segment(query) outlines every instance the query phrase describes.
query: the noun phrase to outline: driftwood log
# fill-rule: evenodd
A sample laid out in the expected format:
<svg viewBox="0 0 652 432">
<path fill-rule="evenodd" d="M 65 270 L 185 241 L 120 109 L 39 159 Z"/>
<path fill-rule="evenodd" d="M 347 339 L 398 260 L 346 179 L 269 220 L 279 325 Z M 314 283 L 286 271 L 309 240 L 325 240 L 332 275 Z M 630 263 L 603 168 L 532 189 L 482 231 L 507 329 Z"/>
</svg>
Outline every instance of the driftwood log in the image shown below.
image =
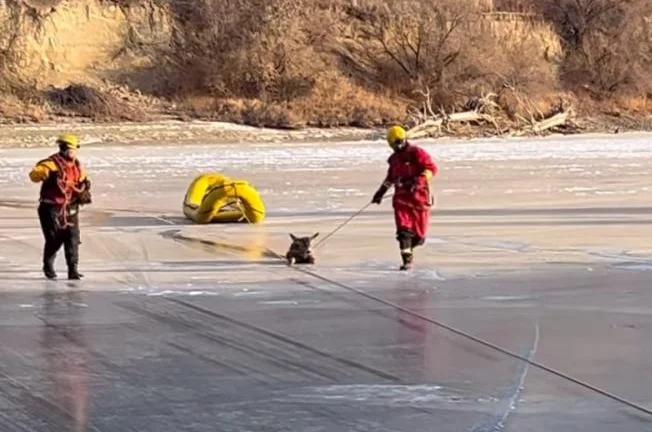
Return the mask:
<svg viewBox="0 0 652 432">
<path fill-rule="evenodd" d="M 408 135 L 413 139 L 426 137 L 441 132 L 442 127 L 454 123 L 484 122 L 496 125 L 495 119 L 491 115 L 485 114 L 475 111 L 468 111 L 466 112 L 454 113 L 436 118 L 429 119 L 418 125 L 412 128 L 408 131 Z"/>
<path fill-rule="evenodd" d="M 553 129 L 577 130 L 577 126 L 572 123 L 571 119 L 573 112 L 571 108 L 563 108 L 560 104 L 559 111 L 545 118 L 542 113 L 532 114 L 528 120 L 521 116 L 517 117 L 518 123 L 515 127 L 501 129 L 498 124 L 501 109 L 495 101 L 496 95 L 490 94 L 480 98 L 471 100 L 467 105 L 470 110 L 448 114 L 442 111 L 438 115 L 433 112 L 428 91 L 424 95 L 426 100 L 421 110 L 412 117 L 416 125 L 408 130 L 408 136 L 413 139 L 422 138 L 442 134 L 442 129 L 454 124 L 474 124 L 483 123 L 493 125 L 496 135 L 504 135 L 519 136 L 531 134 L 540 134 Z M 536 121 L 536 117 L 544 119 Z"/>
<path fill-rule="evenodd" d="M 572 110 L 566 110 L 565 112 L 561 112 L 550 117 L 544 120 L 537 122 L 532 125 L 532 131 L 535 133 L 540 133 L 547 130 L 557 127 L 565 125 L 568 121 Z"/>
</svg>

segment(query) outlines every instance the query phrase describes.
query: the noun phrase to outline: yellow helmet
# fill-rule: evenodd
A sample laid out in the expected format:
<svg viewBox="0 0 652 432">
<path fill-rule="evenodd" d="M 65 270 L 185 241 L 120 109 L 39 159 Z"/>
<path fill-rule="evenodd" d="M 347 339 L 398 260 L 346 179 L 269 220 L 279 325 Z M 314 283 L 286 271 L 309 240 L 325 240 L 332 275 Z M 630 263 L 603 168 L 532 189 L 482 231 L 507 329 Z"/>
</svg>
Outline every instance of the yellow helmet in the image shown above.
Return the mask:
<svg viewBox="0 0 652 432">
<path fill-rule="evenodd" d="M 80 142 L 79 138 L 75 135 L 71 134 L 63 134 L 59 136 L 58 137 L 56 142 L 61 146 L 65 146 L 69 148 L 75 149 L 79 149 L 80 147 Z"/>
<path fill-rule="evenodd" d="M 388 130 L 387 137 L 387 141 L 390 147 L 395 148 L 399 146 L 407 141 L 407 132 L 403 127 L 399 126 L 393 126 Z"/>
</svg>

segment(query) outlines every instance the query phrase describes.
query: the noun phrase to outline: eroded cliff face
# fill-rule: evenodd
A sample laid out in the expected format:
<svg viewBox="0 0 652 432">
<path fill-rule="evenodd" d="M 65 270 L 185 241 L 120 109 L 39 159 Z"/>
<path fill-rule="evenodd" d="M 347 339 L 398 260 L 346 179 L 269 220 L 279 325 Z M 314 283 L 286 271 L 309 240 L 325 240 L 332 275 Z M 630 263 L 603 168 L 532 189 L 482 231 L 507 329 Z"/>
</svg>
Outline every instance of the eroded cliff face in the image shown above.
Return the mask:
<svg viewBox="0 0 652 432">
<path fill-rule="evenodd" d="M 64 86 L 71 83 L 93 83 L 105 80 L 129 83 L 131 79 L 136 81 L 142 72 L 154 67 L 160 52 L 170 45 L 173 34 L 173 20 L 167 6 L 151 1 L 130 2 L 126 1 L 88 0 L 0 0 L 0 66 L 4 65 L 6 72 L 39 88 L 50 86 Z"/>
</svg>

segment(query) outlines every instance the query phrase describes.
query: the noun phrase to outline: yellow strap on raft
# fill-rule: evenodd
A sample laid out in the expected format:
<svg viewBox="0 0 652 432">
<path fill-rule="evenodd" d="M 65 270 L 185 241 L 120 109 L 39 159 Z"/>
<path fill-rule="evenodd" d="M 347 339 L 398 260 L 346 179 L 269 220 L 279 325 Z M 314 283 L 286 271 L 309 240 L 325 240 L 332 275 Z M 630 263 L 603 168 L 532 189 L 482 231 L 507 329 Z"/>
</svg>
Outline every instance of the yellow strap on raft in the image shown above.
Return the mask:
<svg viewBox="0 0 652 432">
<path fill-rule="evenodd" d="M 220 223 L 237 222 L 246 222 L 256 224 L 264 221 L 266 212 L 264 204 L 257 190 L 246 181 L 234 180 L 217 173 L 208 173 L 195 178 L 188 188 L 184 201 L 184 213 L 186 217 L 197 223 L 203 224 L 216 222 Z"/>
</svg>

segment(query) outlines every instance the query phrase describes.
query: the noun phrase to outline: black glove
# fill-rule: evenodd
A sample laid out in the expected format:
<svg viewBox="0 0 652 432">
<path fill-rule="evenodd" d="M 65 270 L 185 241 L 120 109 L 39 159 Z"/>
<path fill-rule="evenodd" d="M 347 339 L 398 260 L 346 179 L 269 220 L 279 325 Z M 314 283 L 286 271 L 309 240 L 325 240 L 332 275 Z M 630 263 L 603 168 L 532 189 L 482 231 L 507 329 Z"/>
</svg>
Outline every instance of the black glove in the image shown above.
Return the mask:
<svg viewBox="0 0 652 432">
<path fill-rule="evenodd" d="M 389 188 L 384 185 L 382 185 L 377 191 L 374 195 L 372 200 L 371 202 L 375 204 L 381 204 L 383 197 Z"/>
<path fill-rule="evenodd" d="M 91 186 L 90 180 L 86 179 L 83 183 L 82 181 L 81 189 L 82 189 L 78 195 L 77 200 L 77 204 L 83 205 L 92 203 L 92 199 L 90 190 Z"/>
</svg>

